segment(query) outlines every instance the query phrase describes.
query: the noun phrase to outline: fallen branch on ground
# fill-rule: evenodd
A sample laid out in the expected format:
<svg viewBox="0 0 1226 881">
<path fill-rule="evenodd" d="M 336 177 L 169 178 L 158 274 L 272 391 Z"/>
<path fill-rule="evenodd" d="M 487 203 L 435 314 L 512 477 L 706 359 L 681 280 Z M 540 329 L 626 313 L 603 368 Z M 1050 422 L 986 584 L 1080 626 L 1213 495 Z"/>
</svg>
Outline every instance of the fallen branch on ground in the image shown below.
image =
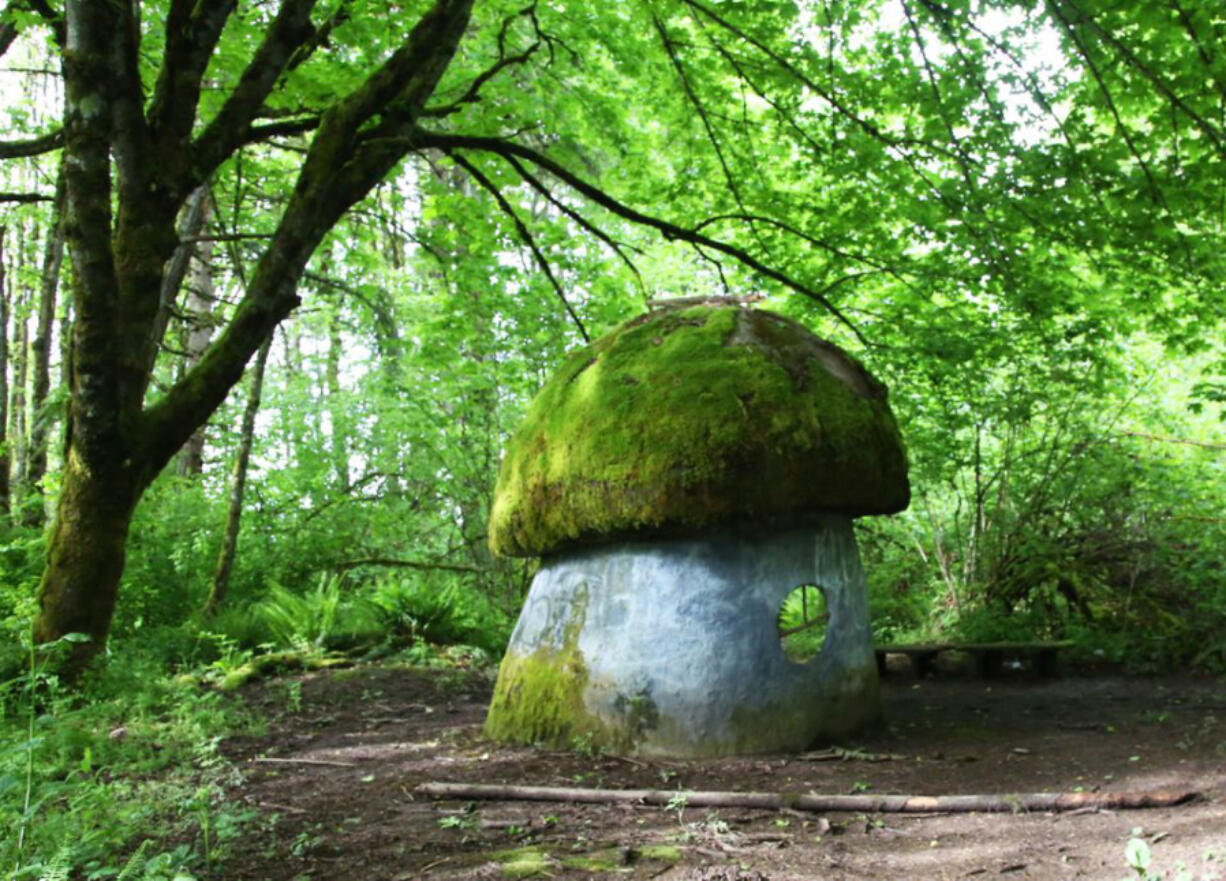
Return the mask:
<svg viewBox="0 0 1226 881">
<path fill-rule="evenodd" d="M 303 758 L 258 757 L 251 760 L 257 763 L 282 764 L 292 764 L 333 767 L 354 767 L 354 763 L 349 762 Z"/>
<path fill-rule="evenodd" d="M 417 786 L 417 793 L 438 798 L 516 800 L 597 803 L 643 803 L 677 807 L 733 807 L 840 812 L 884 812 L 888 813 L 1066 811 L 1089 807 L 1117 809 L 1167 807 L 1182 804 L 1196 798 L 1200 793 L 1189 791 L 1038 793 L 921 796 L 864 794 L 830 795 L 791 793 L 646 790 L 620 790 L 431 782 Z"/>
<path fill-rule="evenodd" d="M 834 747 L 827 749 L 803 753 L 797 756 L 798 760 L 813 762 L 838 761 L 861 761 L 873 763 L 892 761 L 905 761 L 907 757 L 902 755 L 883 753 L 870 753 L 858 750 Z"/>
</svg>

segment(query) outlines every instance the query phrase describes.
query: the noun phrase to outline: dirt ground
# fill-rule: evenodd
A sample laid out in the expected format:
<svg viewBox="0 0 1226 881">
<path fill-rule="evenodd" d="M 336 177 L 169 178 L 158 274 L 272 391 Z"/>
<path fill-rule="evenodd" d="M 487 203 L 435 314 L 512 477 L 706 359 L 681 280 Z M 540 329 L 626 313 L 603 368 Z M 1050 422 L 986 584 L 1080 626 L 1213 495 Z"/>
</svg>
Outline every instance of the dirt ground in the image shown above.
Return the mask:
<svg viewBox="0 0 1226 881">
<path fill-rule="evenodd" d="M 1151 874 L 1173 881 L 1182 865 L 1191 879 L 1226 879 L 1226 685 L 1216 680 L 1071 675 L 1040 681 L 1020 671 L 988 683 L 952 669 L 919 682 L 900 670 L 884 682 L 887 725 L 849 745 L 844 755 L 768 756 L 707 761 L 632 760 L 589 754 L 503 747 L 479 736 L 491 682 L 478 672 L 362 667 L 274 681 L 249 688 L 245 699 L 270 719 L 267 737 L 230 740 L 223 748 L 244 774 L 231 796 L 260 812 L 217 877 L 275 881 L 326 879 L 389 881 L 515 878 L 623 878 L 671 881 L 798 881 L 802 879 L 1121 879 L 1134 876 L 1124 857 L 1129 837 L 1142 836 L 1152 850 Z M 890 815 L 816 814 L 739 809 L 706 809 L 633 805 L 615 806 L 517 802 L 440 802 L 414 795 L 416 785 L 430 780 L 588 787 L 851 793 L 951 794 L 1194 788 L 1204 795 L 1194 803 L 1167 809 L 1055 813 Z"/>
</svg>

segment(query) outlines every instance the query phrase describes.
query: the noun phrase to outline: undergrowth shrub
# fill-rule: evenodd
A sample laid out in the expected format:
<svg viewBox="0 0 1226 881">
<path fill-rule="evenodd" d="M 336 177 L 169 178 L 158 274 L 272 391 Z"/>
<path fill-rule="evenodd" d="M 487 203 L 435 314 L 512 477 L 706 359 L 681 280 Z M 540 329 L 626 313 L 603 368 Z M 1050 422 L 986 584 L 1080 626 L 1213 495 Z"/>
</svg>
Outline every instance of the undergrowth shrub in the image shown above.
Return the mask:
<svg viewBox="0 0 1226 881">
<path fill-rule="evenodd" d="M 1116 663 L 1133 672 L 1153 672 L 1187 666 L 1226 673 L 1226 491 L 1220 450 L 1213 444 L 1185 438 L 1188 426 L 1126 428 L 1122 422 L 1103 418 L 1100 402 L 1073 402 L 1063 407 L 1031 410 L 1031 421 L 996 424 L 981 418 L 954 448 L 912 450 L 915 488 L 911 509 L 893 518 L 872 518 L 858 525 L 876 636 L 880 641 L 1074 639 L 1080 661 Z"/>
<path fill-rule="evenodd" d="M 472 645 L 494 654 L 502 653 L 509 638 L 511 624 L 509 616 L 482 594 L 454 580 L 424 577 L 406 577 L 388 576 L 377 581 L 371 593 L 371 603 L 379 609 L 389 637 L 396 641 L 423 641 L 440 645 Z"/>
<path fill-rule="evenodd" d="M 73 694 L 66 693 L 54 677 L 43 672 L 52 656 L 74 639 L 75 635 L 33 650 L 26 638 L 27 670 L 0 685 L 0 739 L 14 745 L 0 752 L 0 828 L 13 831 L 0 837 L 0 870 L 10 879 L 129 877 L 186 881 L 221 855 L 249 816 L 221 801 L 222 784 L 235 782 L 234 772 L 216 749 L 222 735 L 252 730 L 253 722 L 220 696 L 162 675 L 158 659 L 137 652 L 116 654 L 88 675 Z"/>
</svg>

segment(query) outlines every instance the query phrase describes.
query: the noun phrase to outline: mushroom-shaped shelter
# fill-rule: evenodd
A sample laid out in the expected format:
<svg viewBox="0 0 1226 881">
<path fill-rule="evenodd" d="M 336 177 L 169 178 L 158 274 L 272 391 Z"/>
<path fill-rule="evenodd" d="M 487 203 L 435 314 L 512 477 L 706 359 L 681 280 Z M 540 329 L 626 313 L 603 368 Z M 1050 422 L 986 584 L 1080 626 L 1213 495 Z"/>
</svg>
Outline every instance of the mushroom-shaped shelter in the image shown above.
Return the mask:
<svg viewBox="0 0 1226 881">
<path fill-rule="evenodd" d="M 504 659 L 485 728 L 494 739 L 567 746 L 579 739 L 611 750 L 655 755 L 700 756 L 796 749 L 851 733 L 879 717 L 880 706 L 865 587 L 850 519 L 902 510 L 909 502 L 905 452 L 883 387 L 854 359 L 793 321 L 772 313 L 714 302 L 660 309 L 631 320 L 568 358 L 539 394 L 505 452 L 491 515 L 490 545 L 497 554 L 543 557 Z M 817 584 L 830 614 L 821 652 L 803 665 L 784 656 L 777 624 L 781 604 L 794 587 Z"/>
</svg>

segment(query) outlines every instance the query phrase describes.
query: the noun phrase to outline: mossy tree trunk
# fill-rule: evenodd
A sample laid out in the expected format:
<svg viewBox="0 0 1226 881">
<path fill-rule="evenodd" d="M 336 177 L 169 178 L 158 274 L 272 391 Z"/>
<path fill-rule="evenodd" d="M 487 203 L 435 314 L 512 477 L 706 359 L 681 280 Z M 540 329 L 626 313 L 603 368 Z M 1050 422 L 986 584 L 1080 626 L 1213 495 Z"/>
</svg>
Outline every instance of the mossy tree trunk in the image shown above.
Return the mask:
<svg viewBox="0 0 1226 881">
<path fill-rule="evenodd" d="M 61 42 L 65 95 L 64 144 L 66 199 L 64 232 L 73 267 L 73 326 L 64 481 L 40 590 L 35 635 L 43 643 L 77 631 L 93 638 L 77 645 L 63 670 L 74 675 L 104 646 L 115 607 L 131 516 L 143 491 L 237 384 L 249 359 L 298 303 L 297 285 L 306 265 L 326 232 L 413 148 L 416 122 L 452 59 L 468 24 L 473 0 L 436 0 L 407 33 L 401 45 L 361 83 L 317 117 L 258 126 L 266 100 L 304 58 L 324 46 L 332 22 L 312 23 L 315 0 L 282 0 L 234 87 L 212 119 L 198 126 L 197 113 L 205 72 L 236 4 L 171 0 L 167 9 L 164 56 L 148 98 L 139 74 L 143 53 L 136 0 L 102 4 L 89 0 L 67 0 L 65 29 L 52 28 Z M 159 319 L 168 263 L 180 244 L 174 221 L 191 194 L 244 145 L 259 138 L 313 131 L 292 195 L 231 319 L 194 365 L 160 396 L 147 400 L 154 361 L 164 328 Z"/>
</svg>

